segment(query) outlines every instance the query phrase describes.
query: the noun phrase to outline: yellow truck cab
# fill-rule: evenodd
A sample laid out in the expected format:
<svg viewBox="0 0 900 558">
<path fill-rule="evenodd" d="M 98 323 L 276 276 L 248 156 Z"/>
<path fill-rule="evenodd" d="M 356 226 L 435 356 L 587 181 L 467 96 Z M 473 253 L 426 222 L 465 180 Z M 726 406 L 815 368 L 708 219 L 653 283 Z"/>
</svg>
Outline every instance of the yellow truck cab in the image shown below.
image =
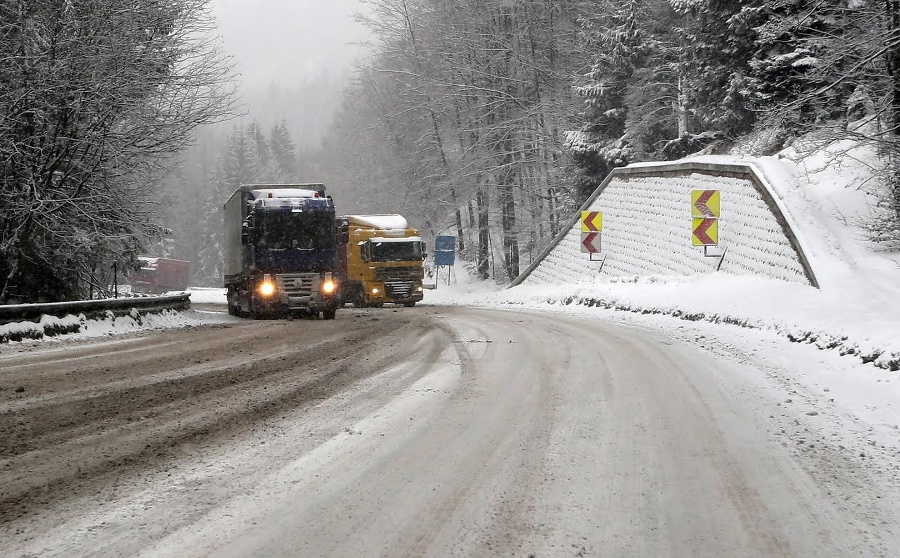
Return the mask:
<svg viewBox="0 0 900 558">
<path fill-rule="evenodd" d="M 392 214 L 388 215 L 348 215 L 337 218 L 338 254 L 338 270 L 341 304 L 351 303 L 358 307 L 381 307 L 385 302 L 413 306 L 423 298 L 424 259 L 426 255 L 424 242 L 416 229 L 409 227 L 406 219 L 402 215 Z"/>
</svg>

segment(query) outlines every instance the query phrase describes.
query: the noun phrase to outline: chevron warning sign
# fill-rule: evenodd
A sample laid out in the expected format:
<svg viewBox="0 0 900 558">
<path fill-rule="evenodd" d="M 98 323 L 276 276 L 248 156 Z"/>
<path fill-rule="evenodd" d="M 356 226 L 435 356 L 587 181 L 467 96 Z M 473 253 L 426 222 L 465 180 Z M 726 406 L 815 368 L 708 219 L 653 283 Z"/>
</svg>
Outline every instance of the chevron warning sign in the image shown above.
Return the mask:
<svg viewBox="0 0 900 558">
<path fill-rule="evenodd" d="M 718 219 L 714 218 L 693 218 L 692 231 L 692 242 L 694 246 L 714 246 L 718 245 Z"/>
<path fill-rule="evenodd" d="M 581 211 L 581 229 L 582 233 L 591 232 L 598 232 L 602 231 L 602 212 L 596 211 Z"/>
<path fill-rule="evenodd" d="M 691 193 L 691 209 L 693 218 L 718 218 L 720 214 L 720 192 L 717 190 L 693 190 Z"/>
<path fill-rule="evenodd" d="M 581 252 L 588 253 L 597 253 L 601 251 L 601 236 L 599 232 L 583 232 L 581 236 Z"/>
<path fill-rule="evenodd" d="M 720 215 L 720 202 L 721 198 L 719 190 L 691 190 L 692 236 L 692 246 L 718 246 L 718 222 Z"/>
</svg>

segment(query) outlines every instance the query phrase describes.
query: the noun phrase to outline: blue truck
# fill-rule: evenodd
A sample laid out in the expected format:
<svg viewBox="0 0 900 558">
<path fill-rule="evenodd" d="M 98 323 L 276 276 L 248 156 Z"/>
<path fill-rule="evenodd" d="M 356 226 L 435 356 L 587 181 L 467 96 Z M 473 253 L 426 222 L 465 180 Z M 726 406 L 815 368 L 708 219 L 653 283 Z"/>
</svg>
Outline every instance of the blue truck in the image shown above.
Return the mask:
<svg viewBox="0 0 900 558">
<path fill-rule="evenodd" d="M 240 186 L 224 205 L 224 279 L 229 314 L 254 318 L 278 315 L 294 314 L 334 319 L 339 302 L 336 263 L 335 207 L 332 198 L 326 195 L 323 184 L 252 184 Z"/>
</svg>

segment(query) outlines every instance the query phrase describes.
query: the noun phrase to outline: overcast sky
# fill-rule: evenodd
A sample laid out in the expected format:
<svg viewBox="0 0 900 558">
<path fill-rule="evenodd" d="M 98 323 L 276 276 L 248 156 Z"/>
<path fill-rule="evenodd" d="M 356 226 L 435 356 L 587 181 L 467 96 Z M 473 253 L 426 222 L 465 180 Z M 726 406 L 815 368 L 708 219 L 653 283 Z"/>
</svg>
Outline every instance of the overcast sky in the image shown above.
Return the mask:
<svg viewBox="0 0 900 558">
<path fill-rule="evenodd" d="M 360 52 L 360 47 L 351 44 L 365 38 L 367 31 L 353 20 L 353 13 L 364 8 L 359 0 L 211 0 L 212 12 L 217 21 L 224 48 L 234 57 L 245 88 L 265 87 L 275 79 L 286 85 L 302 81 L 303 73 L 317 73 L 326 68 L 333 68 L 340 71 L 348 67 Z"/>
</svg>

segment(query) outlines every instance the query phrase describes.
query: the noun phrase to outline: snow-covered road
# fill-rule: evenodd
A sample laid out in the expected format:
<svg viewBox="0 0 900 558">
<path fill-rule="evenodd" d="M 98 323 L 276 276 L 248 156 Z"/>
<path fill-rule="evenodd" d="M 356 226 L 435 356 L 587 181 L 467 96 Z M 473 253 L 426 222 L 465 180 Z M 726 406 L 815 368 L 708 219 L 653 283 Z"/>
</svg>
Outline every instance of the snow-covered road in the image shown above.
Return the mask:
<svg viewBox="0 0 900 558">
<path fill-rule="evenodd" d="M 116 431 L 128 432 L 128 423 L 109 413 L 79 427 L 107 444 L 120 473 L 104 472 L 102 489 L 76 474 L 56 472 L 72 489 L 35 495 L 20 517 L 7 513 L 0 534 L 1 554 L 15 556 L 630 556 L 897 556 L 897 477 L 884 456 L 858 456 L 857 449 L 822 433 L 849 418 L 833 415 L 826 424 L 806 406 L 785 403 L 782 390 L 798 401 L 812 397 L 800 385 L 782 385 L 778 359 L 707 335 L 700 339 L 683 328 L 670 332 L 651 323 L 627 325 L 615 321 L 545 312 L 427 306 L 414 309 L 340 312 L 336 321 L 248 322 L 147 336 L 108 346 L 140 374 L 140 385 L 173 385 L 174 379 L 201 378 L 147 408 L 142 429 L 171 433 L 165 447 L 154 447 L 151 458 L 137 464 L 114 453 Z M 65 399 L 70 410 L 113 392 L 141 396 L 139 385 L 117 385 L 88 349 L 61 365 L 52 350 L 5 356 L 0 363 L 24 374 L 30 363 L 46 362 L 46 382 L 67 393 L 4 404 L 8 418 Z M 26 490 L 35 450 L 51 461 L 80 441 L 59 439 L 47 432 L 19 455 L 2 456 L 3 492 Z M 67 385 L 66 374 L 96 379 L 98 385 Z M 239 355 L 233 343 L 259 339 Z"/>
</svg>

